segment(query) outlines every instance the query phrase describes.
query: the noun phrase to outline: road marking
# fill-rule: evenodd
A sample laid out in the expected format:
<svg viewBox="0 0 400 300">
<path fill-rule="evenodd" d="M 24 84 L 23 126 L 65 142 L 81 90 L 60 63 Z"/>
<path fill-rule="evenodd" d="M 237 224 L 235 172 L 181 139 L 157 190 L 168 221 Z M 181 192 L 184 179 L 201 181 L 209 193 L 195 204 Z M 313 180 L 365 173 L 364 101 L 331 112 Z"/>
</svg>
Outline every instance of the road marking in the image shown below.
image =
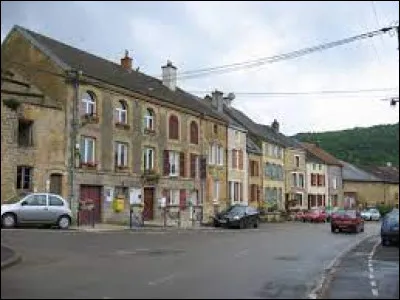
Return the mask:
<svg viewBox="0 0 400 300">
<path fill-rule="evenodd" d="M 374 271 L 373 267 L 369 267 L 369 272 L 371 273 L 375 272 Z"/>
<path fill-rule="evenodd" d="M 372 287 L 376 287 L 376 281 L 372 280 L 371 279 L 370 283 Z"/>
<path fill-rule="evenodd" d="M 148 282 L 148 285 L 152 285 L 152 286 L 164 283 L 170 280 L 172 280 L 175 276 L 175 274 L 170 274 L 170 275 L 157 279 L 153 281 Z"/>
<path fill-rule="evenodd" d="M 379 296 L 378 289 L 373 288 L 372 291 L 373 296 L 378 297 Z"/>
<path fill-rule="evenodd" d="M 374 275 L 370 273 L 369 276 L 369 277 L 371 280 L 374 279 Z"/>
<path fill-rule="evenodd" d="M 234 257 L 239 258 L 237 257 L 242 257 L 248 254 L 248 249 L 245 249 L 235 254 Z"/>
<path fill-rule="evenodd" d="M 374 273 L 373 265 L 372 263 L 372 259 L 377 248 L 380 243 L 380 241 L 378 241 L 373 247 L 369 255 L 368 263 L 369 271 L 370 284 L 372 288 L 371 287 L 371 291 L 374 297 L 378 297 L 379 294 L 376 281 L 374 279 L 375 277 L 373 273 Z"/>
</svg>

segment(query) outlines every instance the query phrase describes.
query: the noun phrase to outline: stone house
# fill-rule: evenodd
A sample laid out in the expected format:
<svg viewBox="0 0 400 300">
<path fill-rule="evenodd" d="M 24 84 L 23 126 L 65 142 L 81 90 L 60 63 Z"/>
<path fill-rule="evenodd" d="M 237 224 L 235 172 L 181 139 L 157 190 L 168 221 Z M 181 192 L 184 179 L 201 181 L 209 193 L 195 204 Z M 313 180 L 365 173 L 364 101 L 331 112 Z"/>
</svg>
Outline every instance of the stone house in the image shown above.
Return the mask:
<svg viewBox="0 0 400 300">
<path fill-rule="evenodd" d="M 320 207 L 326 208 L 335 207 L 341 207 L 343 202 L 342 166 L 340 161 L 319 147 L 315 144 L 307 143 L 301 143 L 301 144 L 307 152 L 306 160 L 307 170 L 307 179 L 308 201 L 308 209 Z"/>
<path fill-rule="evenodd" d="M 343 165 L 344 204 L 345 207 L 373 207 L 379 204 L 385 204 L 394 207 L 399 207 L 399 172 L 397 168 L 389 166 L 383 167 L 370 166 L 361 168 L 344 161 L 340 161 Z"/>
<path fill-rule="evenodd" d="M 14 69 L 37 87 L 58 106 L 64 119 L 57 119 L 64 127 L 50 127 L 61 141 L 63 157 L 54 166 L 58 171 L 63 187 L 61 194 L 71 199 L 72 210 L 76 212 L 78 201 L 90 199 L 94 202 L 96 222 L 119 222 L 128 220 L 129 204 L 139 202 L 144 205 L 144 216 L 146 220 L 160 220 L 162 216 L 158 200 L 164 197 L 170 206 L 174 206 L 180 213 L 183 221 L 190 221 L 191 214 L 190 205 L 203 206 L 203 220 L 212 212 L 213 195 L 209 193 L 211 189 L 209 177 L 213 176 L 221 181 L 221 192 L 217 198 L 226 199 L 223 185 L 226 174 L 225 162 L 217 168 L 206 165 L 210 143 L 218 140 L 222 148 L 226 150 L 227 121 L 190 94 L 177 87 L 176 78 L 176 67 L 169 61 L 162 69 L 162 81 L 134 70 L 133 59 L 126 53 L 119 65 L 15 25 L 2 44 L 2 66 L 8 69 Z M 114 206 L 116 197 L 123 199 L 123 207 L 116 210 Z M 40 115 L 41 118 L 56 118 L 52 111 Z M 38 141 L 44 140 L 47 133 L 36 131 Z M 44 188 L 43 178 L 38 177 L 38 189 Z M 53 169 L 53 162 L 49 160 L 43 168 Z M 41 173 L 41 166 L 33 165 L 34 170 Z M 70 169 L 68 177 L 64 171 Z"/>
<path fill-rule="evenodd" d="M 59 103 L 46 96 L 37 88 L 15 71 L 1 69 L 1 147 L 2 151 L 1 160 L 1 201 L 3 202 L 23 192 L 46 191 L 63 195 L 67 195 L 65 155 L 65 145 L 61 134 L 65 129 L 65 113 Z"/>
<path fill-rule="evenodd" d="M 262 155 L 262 151 L 258 145 L 250 138 L 248 136 L 246 148 L 248 157 L 248 178 L 249 186 L 248 184 L 249 198 L 249 204 L 255 208 L 260 209 L 261 207 L 261 200 L 263 180 L 263 174 L 261 169 L 263 156 Z"/>
</svg>

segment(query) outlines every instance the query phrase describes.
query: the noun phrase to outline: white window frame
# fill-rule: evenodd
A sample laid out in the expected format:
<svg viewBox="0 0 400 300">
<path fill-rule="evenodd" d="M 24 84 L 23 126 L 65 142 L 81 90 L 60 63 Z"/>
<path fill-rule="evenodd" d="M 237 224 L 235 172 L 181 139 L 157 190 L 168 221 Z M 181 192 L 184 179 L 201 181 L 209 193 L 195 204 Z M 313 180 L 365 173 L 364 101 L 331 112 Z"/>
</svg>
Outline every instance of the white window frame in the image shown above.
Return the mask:
<svg viewBox="0 0 400 300">
<path fill-rule="evenodd" d="M 294 155 L 295 159 L 295 165 L 296 167 L 300 167 L 300 156 L 298 155 Z M 299 163 L 297 166 L 297 158 Z"/>
<path fill-rule="evenodd" d="M 225 165 L 224 164 L 224 148 L 221 146 L 219 145 L 215 148 L 217 148 L 217 164 L 221 166 Z"/>
<path fill-rule="evenodd" d="M 298 206 L 302 207 L 303 206 L 304 198 L 304 194 L 301 192 L 296 192 L 296 195 L 300 195 L 301 197 L 300 205 Z"/>
<path fill-rule="evenodd" d="M 153 170 L 154 168 L 154 160 L 155 154 L 154 156 L 155 150 L 154 148 L 146 147 L 144 150 L 144 157 L 145 155 L 144 164 L 144 170 L 146 171 Z M 149 163 L 150 162 L 152 163 Z"/>
<path fill-rule="evenodd" d="M 336 176 L 332 178 L 332 187 L 333 189 L 337 189 L 337 177 Z"/>
<path fill-rule="evenodd" d="M 149 108 L 146 109 L 145 120 L 145 129 L 152 130 L 154 130 L 154 111 Z M 150 112 L 153 111 L 153 113 Z"/>
<path fill-rule="evenodd" d="M 95 115 L 96 113 L 96 101 L 93 96 L 89 92 L 85 92 L 84 97 L 83 95 L 82 101 L 85 105 L 85 114 L 88 115 Z M 90 111 L 90 107 L 92 107 L 92 111 Z"/>
<path fill-rule="evenodd" d="M 304 173 L 300 173 L 298 174 L 299 178 L 298 179 L 299 187 L 304 188 L 305 186 L 305 177 L 306 177 Z M 302 174 L 303 180 L 301 185 L 300 183 L 300 178 Z"/>
<path fill-rule="evenodd" d="M 196 179 L 200 178 L 200 156 L 198 155 L 196 155 L 195 160 L 195 177 Z"/>
<path fill-rule="evenodd" d="M 175 151 L 169 151 L 169 176 L 179 176 L 180 170 L 180 153 Z"/>
<path fill-rule="evenodd" d="M 119 167 L 124 167 L 128 166 L 128 143 L 116 142 L 117 154 L 117 158 L 116 165 Z M 124 152 L 124 159 L 122 162 L 122 155 Z"/>
<path fill-rule="evenodd" d="M 230 200 L 232 204 L 238 203 L 242 203 L 243 201 L 243 199 L 241 197 L 241 183 L 240 181 L 236 181 L 232 180 L 234 181 L 229 181 L 229 187 L 231 199 Z M 235 201 L 235 186 L 236 184 L 238 188 L 237 189 L 238 193 L 237 198 L 239 200 Z"/>
<path fill-rule="evenodd" d="M 292 172 L 292 182 L 293 180 L 292 185 L 294 187 L 298 187 L 299 183 L 298 173 L 294 172 Z"/>
<path fill-rule="evenodd" d="M 122 124 L 126 124 L 128 123 L 127 112 L 127 104 L 123 101 L 122 100 L 118 102 L 120 106 L 116 108 L 117 114 L 118 122 Z M 126 106 L 125 108 L 123 107 Z M 124 115 L 124 120 L 123 118 Z"/>
<path fill-rule="evenodd" d="M 235 142 L 238 144 L 240 144 L 240 140 L 241 140 L 240 136 L 240 132 L 239 131 L 235 131 L 234 133 L 235 137 Z"/>
<path fill-rule="evenodd" d="M 174 189 L 170 190 L 170 204 L 173 205 L 179 205 L 180 199 L 180 190 L 178 189 Z M 175 196 L 177 197 L 174 197 Z"/>
<path fill-rule="evenodd" d="M 84 163 L 88 163 L 91 162 L 95 163 L 95 153 L 96 139 L 91 137 L 84 136 L 82 137 L 83 141 L 83 150 L 82 148 L 83 153 L 83 157 L 81 157 L 81 161 Z M 93 144 L 92 149 L 92 160 L 89 160 L 88 157 L 89 153 L 88 152 L 88 146 L 90 142 Z"/>
</svg>

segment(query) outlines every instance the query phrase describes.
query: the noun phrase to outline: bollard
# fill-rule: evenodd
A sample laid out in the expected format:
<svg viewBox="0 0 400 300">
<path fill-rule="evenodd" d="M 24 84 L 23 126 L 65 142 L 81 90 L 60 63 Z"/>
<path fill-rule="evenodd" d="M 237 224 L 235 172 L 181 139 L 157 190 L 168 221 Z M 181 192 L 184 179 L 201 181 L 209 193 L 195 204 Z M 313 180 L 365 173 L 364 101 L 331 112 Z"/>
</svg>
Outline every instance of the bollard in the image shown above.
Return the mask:
<svg viewBox="0 0 400 300">
<path fill-rule="evenodd" d="M 179 205 L 178 214 L 178 227 L 181 227 L 181 208 Z"/>
<path fill-rule="evenodd" d="M 133 210 L 134 209 L 130 208 L 129 215 L 129 228 L 132 229 L 132 218 Z"/>
<path fill-rule="evenodd" d="M 192 211 L 192 227 L 195 227 L 195 212 L 196 214 L 195 207 L 193 206 L 191 207 Z"/>
<path fill-rule="evenodd" d="M 165 228 L 167 224 L 166 213 L 166 207 L 163 207 L 163 225 Z"/>
<path fill-rule="evenodd" d="M 95 214 L 94 213 L 95 211 L 93 206 L 92 211 L 92 228 L 96 227 L 95 226 Z"/>
</svg>

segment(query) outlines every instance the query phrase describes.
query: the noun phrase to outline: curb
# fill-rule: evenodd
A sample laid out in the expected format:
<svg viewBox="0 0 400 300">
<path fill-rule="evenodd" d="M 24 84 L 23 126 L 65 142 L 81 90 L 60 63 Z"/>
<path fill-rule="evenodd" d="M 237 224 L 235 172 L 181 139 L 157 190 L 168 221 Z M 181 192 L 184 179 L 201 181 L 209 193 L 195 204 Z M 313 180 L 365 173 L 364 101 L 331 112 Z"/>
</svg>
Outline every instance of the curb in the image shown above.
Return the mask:
<svg viewBox="0 0 400 300">
<path fill-rule="evenodd" d="M 2 244 L 1 246 L 8 249 L 12 252 L 14 253 L 10 258 L 5 260 L 1 262 L 1 270 L 3 270 L 12 266 L 22 261 L 22 257 L 11 248 Z"/>
<path fill-rule="evenodd" d="M 305 299 L 322 299 L 321 296 L 325 293 L 326 289 L 330 282 L 331 277 L 335 272 L 336 267 L 340 264 L 343 258 L 350 252 L 359 245 L 366 240 L 375 236 L 375 234 L 371 234 L 357 241 L 346 248 L 341 252 L 331 261 L 327 267 L 325 267 L 323 273 L 321 277 L 317 282 L 313 289 L 308 294 Z"/>
</svg>

